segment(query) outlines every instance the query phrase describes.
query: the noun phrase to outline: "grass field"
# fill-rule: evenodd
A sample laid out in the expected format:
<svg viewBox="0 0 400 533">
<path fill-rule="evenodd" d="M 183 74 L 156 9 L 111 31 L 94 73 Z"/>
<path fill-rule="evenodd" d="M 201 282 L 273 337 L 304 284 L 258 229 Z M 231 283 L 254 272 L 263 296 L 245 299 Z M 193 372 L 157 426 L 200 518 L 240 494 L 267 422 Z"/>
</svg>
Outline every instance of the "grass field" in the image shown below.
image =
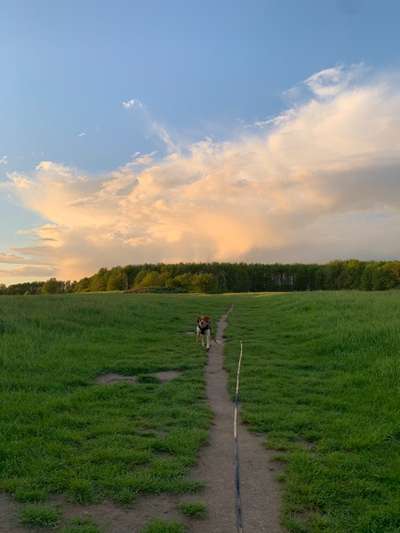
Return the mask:
<svg viewBox="0 0 400 533">
<path fill-rule="evenodd" d="M 80 503 L 91 503 L 106 498 L 122 504 L 131 503 L 138 494 L 179 493 L 194 490 L 197 486 L 185 479 L 185 474 L 194 463 L 200 446 L 206 441 L 210 415 L 204 399 L 203 367 L 206 355 L 186 333 L 193 330 L 196 316 L 205 308 L 218 317 L 226 307 L 225 298 L 110 294 L 98 295 L 47 297 L 5 297 L 0 299 L 0 489 L 9 492 L 20 502 L 45 502 L 50 494 L 65 494 L 68 499 Z M 137 376 L 139 382 L 135 386 L 124 384 L 109 386 L 95 384 L 95 377 L 108 372 Z M 183 371 L 178 378 L 162 385 L 148 374 L 153 372 L 170 369 Z"/>
<path fill-rule="evenodd" d="M 199 448 L 206 441 L 211 418 L 205 402 L 203 372 L 205 354 L 186 333 L 192 330 L 196 315 L 206 311 L 217 319 L 233 301 L 235 308 L 229 320 L 226 362 L 233 383 L 240 339 L 245 342 L 241 385 L 242 417 L 255 430 L 269 435 L 267 441 L 285 467 L 282 471 L 285 525 L 293 532 L 370 533 L 400 532 L 400 292 L 372 293 L 342 292 L 275 295 L 226 295 L 222 296 L 93 294 L 41 297 L 0 297 L 0 489 L 22 504 L 22 522 L 59 524 L 62 519 L 48 505 L 48 495 L 61 494 L 80 504 L 110 499 L 120 505 L 129 504 L 140 494 L 183 493 L 196 490 L 196 485 L 185 477 L 195 463 Z M 137 384 L 96 385 L 95 377 L 110 372 L 137 377 Z M 149 374 L 162 370 L 181 370 L 180 377 L 162 384 Z M 68 531 L 97 532 L 95 524 L 71 525 Z M 163 531 L 162 524 L 153 523 L 148 531 Z"/>
<path fill-rule="evenodd" d="M 227 363 L 231 371 L 232 388 L 237 356 L 238 339 L 244 339 L 244 356 L 241 384 L 242 417 L 254 429 L 268 434 L 268 444 L 286 465 L 284 473 L 285 524 L 294 532 L 332 532 L 392 533 L 400 531 L 400 292 L 370 293 L 347 292 L 327 293 L 319 292 L 266 297 L 261 296 L 243 297 L 231 317 L 228 334 L 232 339 L 227 348 Z"/>
</svg>

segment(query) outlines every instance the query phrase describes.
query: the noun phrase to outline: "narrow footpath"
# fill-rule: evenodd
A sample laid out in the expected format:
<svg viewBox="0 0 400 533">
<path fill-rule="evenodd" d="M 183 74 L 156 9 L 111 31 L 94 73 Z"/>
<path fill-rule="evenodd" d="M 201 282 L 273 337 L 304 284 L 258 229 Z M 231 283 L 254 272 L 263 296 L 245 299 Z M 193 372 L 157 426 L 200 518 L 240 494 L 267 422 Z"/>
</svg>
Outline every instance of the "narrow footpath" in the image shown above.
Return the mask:
<svg viewBox="0 0 400 533">
<path fill-rule="evenodd" d="M 227 374 L 224 368 L 224 333 L 231 308 L 218 322 L 215 342 L 211 345 L 206 370 L 207 395 L 214 417 L 208 446 L 204 447 L 201 453 L 198 466 L 193 470 L 193 477 L 204 482 L 206 486 L 200 497 L 206 502 L 208 510 L 208 520 L 196 523 L 189 529 L 195 533 L 233 533 L 237 531 L 235 477 L 235 462 L 233 428 L 233 419 L 234 405 L 229 396 Z M 271 459 L 271 455 L 262 444 L 260 438 L 248 431 L 244 425 L 240 424 L 238 429 L 239 439 L 240 471 L 240 484 L 243 533 L 284 533 L 279 523 L 280 497 L 279 484 L 276 479 L 275 467 Z M 244 343 L 244 356 L 242 365 L 246 366 L 246 347 Z"/>
</svg>

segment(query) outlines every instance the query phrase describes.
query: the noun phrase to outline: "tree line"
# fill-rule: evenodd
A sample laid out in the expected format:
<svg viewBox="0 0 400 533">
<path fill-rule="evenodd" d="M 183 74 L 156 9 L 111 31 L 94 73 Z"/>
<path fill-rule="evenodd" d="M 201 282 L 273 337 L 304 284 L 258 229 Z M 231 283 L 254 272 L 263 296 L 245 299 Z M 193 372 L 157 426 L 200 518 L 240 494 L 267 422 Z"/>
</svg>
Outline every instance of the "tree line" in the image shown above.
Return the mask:
<svg viewBox="0 0 400 533">
<path fill-rule="evenodd" d="M 48 294 L 82 292 L 124 291 L 141 292 L 199 292 L 203 293 L 236 292 L 327 290 L 355 289 L 362 290 L 383 290 L 400 287 L 400 261 L 378 261 L 368 262 L 353 260 L 338 260 L 323 264 L 298 264 L 196 263 L 129 265 L 123 267 L 103 268 L 93 275 L 77 281 L 62 281 L 52 278 L 44 282 L 27 282 L 9 285 L 0 285 L 0 294 Z"/>
</svg>

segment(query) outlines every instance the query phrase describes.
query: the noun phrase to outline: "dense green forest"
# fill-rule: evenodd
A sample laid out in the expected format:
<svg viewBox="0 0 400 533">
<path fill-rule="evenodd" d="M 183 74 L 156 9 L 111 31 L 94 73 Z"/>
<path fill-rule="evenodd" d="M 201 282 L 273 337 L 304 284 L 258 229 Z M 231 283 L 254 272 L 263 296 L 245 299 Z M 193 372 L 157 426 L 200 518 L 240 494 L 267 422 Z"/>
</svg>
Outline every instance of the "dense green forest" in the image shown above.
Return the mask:
<svg viewBox="0 0 400 533">
<path fill-rule="evenodd" d="M 400 261 L 364 262 L 356 260 L 341 261 L 337 260 L 322 265 L 316 264 L 287 264 L 201 263 L 157 264 L 130 265 L 108 269 L 102 268 L 95 274 L 77 281 L 60 281 L 53 278 L 45 282 L 28 282 L 10 285 L 0 285 L 0 294 L 44 294 L 78 292 L 92 292 L 121 290 L 137 292 L 201 292 L 205 293 L 224 292 L 291 291 L 348 289 L 371 290 L 383 290 L 400 287 Z"/>
</svg>

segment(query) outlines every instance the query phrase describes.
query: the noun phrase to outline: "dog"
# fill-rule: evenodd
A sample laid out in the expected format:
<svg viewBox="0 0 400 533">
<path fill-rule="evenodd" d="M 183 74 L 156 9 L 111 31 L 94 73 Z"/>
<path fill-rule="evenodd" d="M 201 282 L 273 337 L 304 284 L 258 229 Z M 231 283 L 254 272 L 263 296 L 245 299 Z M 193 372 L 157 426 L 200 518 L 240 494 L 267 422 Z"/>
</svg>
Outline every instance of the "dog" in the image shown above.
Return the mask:
<svg viewBox="0 0 400 533">
<path fill-rule="evenodd" d="M 201 345 L 206 347 L 207 351 L 210 349 L 211 335 L 211 321 L 210 317 L 206 316 L 201 316 L 197 318 L 196 333 L 197 341 L 201 340 Z"/>
</svg>

